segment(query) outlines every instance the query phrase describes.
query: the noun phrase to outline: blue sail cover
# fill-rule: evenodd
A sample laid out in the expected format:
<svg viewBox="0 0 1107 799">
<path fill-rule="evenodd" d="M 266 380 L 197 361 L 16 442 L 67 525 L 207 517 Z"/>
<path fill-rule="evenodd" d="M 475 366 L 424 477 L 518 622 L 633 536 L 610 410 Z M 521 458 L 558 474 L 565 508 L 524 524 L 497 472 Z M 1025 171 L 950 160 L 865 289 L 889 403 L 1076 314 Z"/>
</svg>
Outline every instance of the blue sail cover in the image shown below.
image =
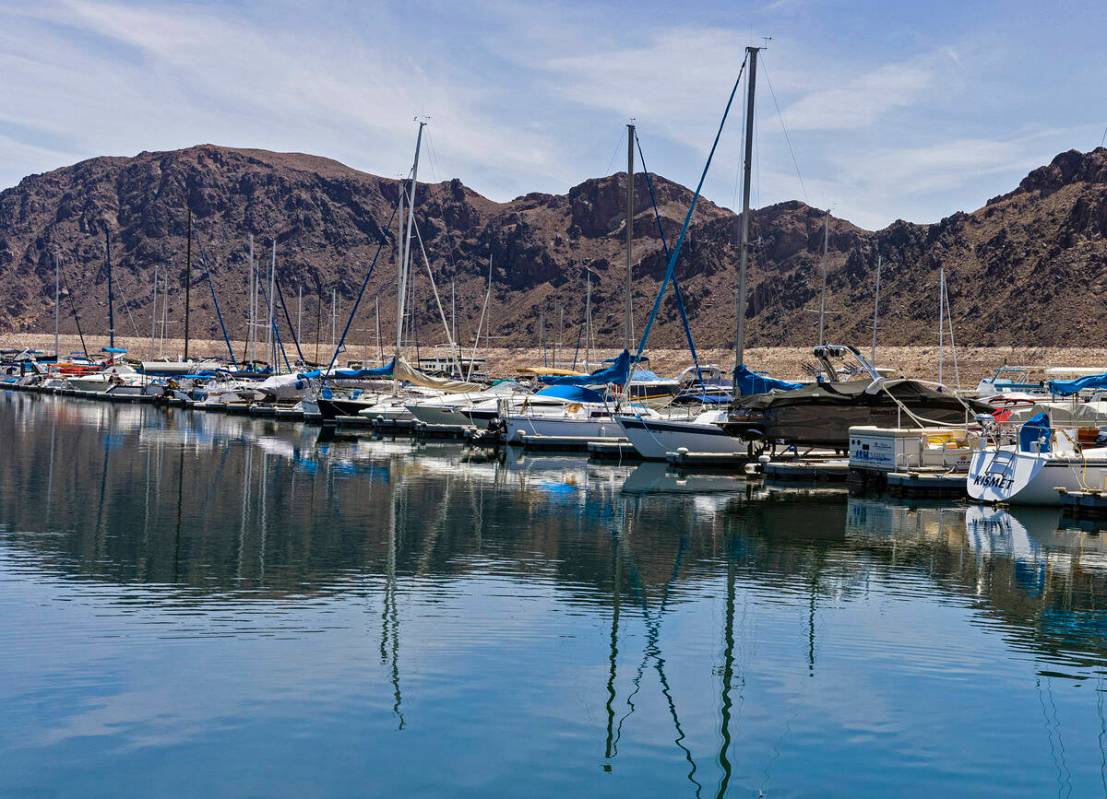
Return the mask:
<svg viewBox="0 0 1107 799">
<path fill-rule="evenodd" d="M 578 402 L 600 403 L 604 402 L 603 396 L 592 390 L 578 386 L 564 385 L 555 385 L 543 389 L 537 392 L 534 396 L 544 396 L 553 397 Z"/>
<path fill-rule="evenodd" d="M 126 349 L 114 347 L 103 347 L 102 352 L 114 354 L 124 354 L 129 351 Z"/>
<path fill-rule="evenodd" d="M 1043 411 L 1028 419 L 1019 430 L 1019 450 L 1023 452 L 1049 452 L 1051 431 L 1049 418 Z M 1035 442 L 1040 442 L 1037 450 L 1032 446 Z"/>
<path fill-rule="evenodd" d="M 736 367 L 735 374 L 739 395 L 744 396 L 767 393 L 774 390 L 787 391 L 803 388 L 803 384 L 786 381 L 770 377 L 750 370 L 744 363 Z"/>
<path fill-rule="evenodd" d="M 393 375 L 395 363 L 395 356 L 388 363 L 381 367 L 375 368 L 349 369 L 336 369 L 333 374 L 334 377 L 342 379 L 354 379 L 371 378 L 390 377 Z"/>
<path fill-rule="evenodd" d="M 1050 390 L 1053 394 L 1066 395 L 1075 394 L 1086 389 L 1107 389 L 1107 373 L 1095 375 L 1089 375 L 1068 381 L 1057 380 L 1048 382 Z"/>
<path fill-rule="evenodd" d="M 586 375 L 578 376 L 541 376 L 540 381 L 549 385 L 571 385 L 578 386 L 614 384 L 621 385 L 627 383 L 631 361 L 631 354 L 626 349 L 615 359 L 611 366 Z"/>
</svg>

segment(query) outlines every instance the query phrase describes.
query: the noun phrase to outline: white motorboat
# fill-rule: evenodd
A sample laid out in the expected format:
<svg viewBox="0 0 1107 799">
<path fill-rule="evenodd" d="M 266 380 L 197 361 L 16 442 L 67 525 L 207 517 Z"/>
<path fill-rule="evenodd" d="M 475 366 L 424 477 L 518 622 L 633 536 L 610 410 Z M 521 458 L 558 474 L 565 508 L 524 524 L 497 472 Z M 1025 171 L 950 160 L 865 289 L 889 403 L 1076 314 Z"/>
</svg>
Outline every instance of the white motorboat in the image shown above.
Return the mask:
<svg viewBox="0 0 1107 799">
<path fill-rule="evenodd" d="M 650 460 L 665 460 L 669 454 L 683 448 L 689 451 L 739 455 L 747 452 L 748 443 L 726 432 L 721 426 L 728 418 L 728 408 L 706 410 L 692 419 L 679 419 L 654 417 L 637 414 L 619 414 L 615 418 L 624 434 L 641 457 Z"/>
<path fill-rule="evenodd" d="M 477 425 L 465 412 L 490 402 L 490 408 L 494 410 L 498 408 L 498 401 L 516 396 L 521 399 L 530 395 L 522 386 L 511 381 L 503 381 L 486 391 L 456 394 L 449 394 L 412 400 L 405 406 L 416 422 L 428 425 L 456 427 L 475 426 L 487 427 L 487 421 L 482 425 Z"/>
</svg>

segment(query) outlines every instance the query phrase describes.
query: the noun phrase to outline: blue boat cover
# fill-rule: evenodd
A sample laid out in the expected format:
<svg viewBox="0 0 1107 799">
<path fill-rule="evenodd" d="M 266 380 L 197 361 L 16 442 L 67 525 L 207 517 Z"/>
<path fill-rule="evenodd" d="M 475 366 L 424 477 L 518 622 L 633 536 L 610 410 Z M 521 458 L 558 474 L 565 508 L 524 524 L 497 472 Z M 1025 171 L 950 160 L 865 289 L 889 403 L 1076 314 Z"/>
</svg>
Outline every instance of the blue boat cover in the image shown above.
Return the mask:
<svg viewBox="0 0 1107 799">
<path fill-rule="evenodd" d="M 102 350 L 103 352 L 115 354 L 123 354 L 128 352 L 127 349 L 112 347 L 104 347 Z"/>
<path fill-rule="evenodd" d="M 1019 430 L 1019 450 L 1023 452 L 1033 452 L 1036 450 L 1031 446 L 1035 442 L 1040 442 L 1037 452 L 1049 452 L 1051 431 L 1049 418 L 1046 413 L 1041 412 L 1027 420 Z"/>
<path fill-rule="evenodd" d="M 392 377 L 395 364 L 395 357 L 385 365 L 377 368 L 347 369 L 339 369 L 335 370 L 334 374 L 336 378 L 351 379 L 369 378 L 380 377 Z"/>
<path fill-rule="evenodd" d="M 1051 392 L 1055 394 L 1070 395 L 1086 389 L 1107 389 L 1107 373 L 1095 375 L 1089 375 L 1071 380 L 1055 380 L 1048 383 Z"/>
<path fill-rule="evenodd" d="M 555 385 L 543 389 L 537 392 L 535 396 L 543 396 L 554 397 L 579 402 L 601 403 L 605 401 L 602 395 L 595 391 L 578 386 L 566 385 Z"/>
<path fill-rule="evenodd" d="M 751 370 L 744 364 L 736 366 L 735 375 L 739 396 L 746 396 L 767 393 L 774 390 L 787 391 L 803 388 L 803 384 L 780 380 Z"/>
<path fill-rule="evenodd" d="M 540 378 L 541 382 L 551 385 L 569 385 L 580 386 L 613 384 L 622 385 L 627 382 L 631 361 L 631 355 L 625 348 L 610 366 L 587 375 L 577 376 L 544 376 Z"/>
</svg>

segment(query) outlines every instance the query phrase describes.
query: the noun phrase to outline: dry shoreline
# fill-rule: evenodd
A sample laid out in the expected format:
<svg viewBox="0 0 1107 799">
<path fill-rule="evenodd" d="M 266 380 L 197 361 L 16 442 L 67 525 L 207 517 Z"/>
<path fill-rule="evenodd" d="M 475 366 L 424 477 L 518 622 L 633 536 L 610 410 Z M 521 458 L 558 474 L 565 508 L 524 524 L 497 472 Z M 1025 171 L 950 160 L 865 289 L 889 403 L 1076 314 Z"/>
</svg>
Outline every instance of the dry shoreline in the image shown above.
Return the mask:
<svg viewBox="0 0 1107 799">
<path fill-rule="evenodd" d="M 956 350 L 961 386 L 971 386 L 1002 364 L 1097 367 L 1107 371 L 1107 348 L 1005 347 L 963 347 Z M 810 349 L 797 347 L 760 347 L 747 349 L 747 363 L 753 368 L 784 379 L 799 379 L 808 375 L 804 365 L 814 361 Z M 938 351 L 936 346 L 890 347 L 878 350 L 878 365 L 896 368 L 906 376 L 929 380 L 937 378 Z M 509 375 L 521 367 L 543 365 L 542 349 L 530 347 L 508 348 L 482 348 L 481 356 L 487 359 L 487 371 L 492 374 Z M 690 357 L 685 349 L 657 349 L 650 351 L 651 367 L 660 374 L 673 375 L 691 364 Z M 54 338 L 52 333 L 0 333 L 0 349 L 33 348 L 53 352 Z M 148 339 L 119 336 L 116 345 L 127 349 L 131 358 L 150 359 L 160 355 Z M 190 345 L 190 356 L 226 355 L 226 346 L 221 340 L 193 340 Z M 714 363 L 726 368 L 733 364 L 733 351 L 723 349 L 708 349 L 700 352 L 701 363 Z M 340 363 L 365 358 L 376 364 L 378 354 L 374 346 L 352 345 L 340 358 Z M 75 335 L 61 335 L 60 348 L 63 353 L 81 352 L 80 339 Z M 160 356 L 176 359 L 183 351 L 183 340 L 168 340 Z M 85 338 L 91 352 L 107 345 L 104 335 L 90 335 Z M 948 384 L 954 382 L 956 373 L 948 350 L 943 377 Z M 572 366 L 572 349 L 565 349 L 558 357 L 558 366 Z M 445 354 L 445 348 L 423 347 L 420 355 Z M 596 360 L 616 355 L 616 349 L 603 349 L 594 354 Z M 319 345 L 320 357 L 326 361 L 331 351 L 328 341 Z M 315 344 L 304 345 L 306 358 L 315 359 Z M 237 356 L 243 352 L 243 342 L 233 342 Z"/>
</svg>

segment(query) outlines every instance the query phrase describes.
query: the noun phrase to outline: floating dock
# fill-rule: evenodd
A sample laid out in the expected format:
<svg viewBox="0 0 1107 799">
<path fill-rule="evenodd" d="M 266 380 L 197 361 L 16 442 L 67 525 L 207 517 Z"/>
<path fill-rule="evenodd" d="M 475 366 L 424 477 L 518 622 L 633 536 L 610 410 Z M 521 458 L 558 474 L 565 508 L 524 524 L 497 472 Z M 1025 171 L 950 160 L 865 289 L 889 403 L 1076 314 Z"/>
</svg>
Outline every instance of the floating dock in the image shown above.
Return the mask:
<svg viewBox="0 0 1107 799">
<path fill-rule="evenodd" d="M 1093 516 L 1098 517 L 1107 516 L 1107 492 L 1099 490 L 1074 490 L 1058 487 L 1060 502 L 1063 509 L 1074 516 Z"/>
<path fill-rule="evenodd" d="M 783 481 L 826 482 L 844 482 L 848 479 L 850 470 L 848 459 L 810 459 L 798 458 L 794 460 L 771 461 L 763 465 L 763 473 L 766 478 Z"/>
<path fill-rule="evenodd" d="M 643 460 L 629 440 L 616 440 L 590 441 L 587 448 L 590 458 L 594 460 L 622 462 Z"/>
</svg>

